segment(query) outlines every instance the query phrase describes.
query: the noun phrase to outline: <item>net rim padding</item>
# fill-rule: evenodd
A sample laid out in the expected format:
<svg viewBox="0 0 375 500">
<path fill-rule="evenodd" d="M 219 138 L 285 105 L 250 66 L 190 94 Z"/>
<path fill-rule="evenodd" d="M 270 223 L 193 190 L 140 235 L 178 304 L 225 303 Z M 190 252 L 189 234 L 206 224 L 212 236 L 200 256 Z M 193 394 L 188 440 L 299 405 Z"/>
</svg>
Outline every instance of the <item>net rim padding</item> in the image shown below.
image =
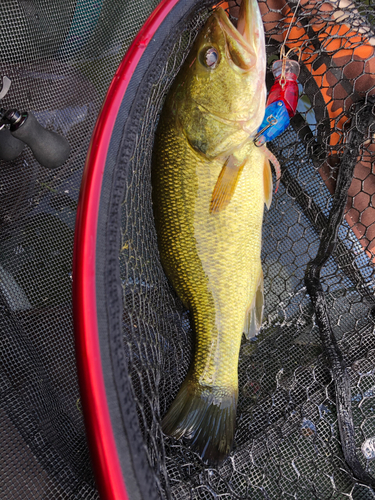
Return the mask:
<svg viewBox="0 0 375 500">
<path fill-rule="evenodd" d="M 90 452 L 100 497 L 104 499 L 127 500 L 135 495 L 140 498 L 132 475 L 135 471 L 126 470 L 121 462 L 114 435 L 113 424 L 111 417 L 103 371 L 97 312 L 96 273 L 96 244 L 98 233 L 98 217 L 105 162 L 119 110 L 131 79 L 138 64 L 156 32 L 180 0 L 162 0 L 147 20 L 132 43 L 119 66 L 111 82 L 96 123 L 91 139 L 83 175 L 77 212 L 73 259 L 73 306 L 76 356 L 83 411 Z"/>
</svg>

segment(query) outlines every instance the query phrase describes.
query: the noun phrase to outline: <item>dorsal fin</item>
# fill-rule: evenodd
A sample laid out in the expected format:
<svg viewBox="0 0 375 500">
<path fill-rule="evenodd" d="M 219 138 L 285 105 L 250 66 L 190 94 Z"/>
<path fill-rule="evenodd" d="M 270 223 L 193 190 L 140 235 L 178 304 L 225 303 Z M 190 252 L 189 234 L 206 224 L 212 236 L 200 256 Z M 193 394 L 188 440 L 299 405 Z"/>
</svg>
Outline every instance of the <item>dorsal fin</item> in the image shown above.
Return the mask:
<svg viewBox="0 0 375 500">
<path fill-rule="evenodd" d="M 217 213 L 223 210 L 229 203 L 234 193 L 241 172 L 246 162 L 246 160 L 241 163 L 232 155 L 230 155 L 225 162 L 220 173 L 212 194 L 210 206 L 210 213 Z"/>
</svg>

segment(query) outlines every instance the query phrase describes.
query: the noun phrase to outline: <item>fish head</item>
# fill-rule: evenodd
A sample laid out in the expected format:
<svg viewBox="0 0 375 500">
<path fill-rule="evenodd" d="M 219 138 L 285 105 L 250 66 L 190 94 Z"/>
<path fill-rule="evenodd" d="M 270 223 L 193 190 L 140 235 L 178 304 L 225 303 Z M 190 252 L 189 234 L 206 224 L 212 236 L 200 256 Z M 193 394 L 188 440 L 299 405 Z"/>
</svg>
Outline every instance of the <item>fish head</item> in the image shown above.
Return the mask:
<svg viewBox="0 0 375 500">
<path fill-rule="evenodd" d="M 194 149 L 209 157 L 214 157 L 232 150 L 238 144 L 255 134 L 264 116 L 266 93 L 265 77 L 266 63 L 265 41 L 261 14 L 256 0 L 242 0 L 237 28 L 231 22 L 223 9 L 219 7 L 212 14 L 199 34 L 178 76 L 173 97 L 175 114 L 186 136 Z"/>
</svg>

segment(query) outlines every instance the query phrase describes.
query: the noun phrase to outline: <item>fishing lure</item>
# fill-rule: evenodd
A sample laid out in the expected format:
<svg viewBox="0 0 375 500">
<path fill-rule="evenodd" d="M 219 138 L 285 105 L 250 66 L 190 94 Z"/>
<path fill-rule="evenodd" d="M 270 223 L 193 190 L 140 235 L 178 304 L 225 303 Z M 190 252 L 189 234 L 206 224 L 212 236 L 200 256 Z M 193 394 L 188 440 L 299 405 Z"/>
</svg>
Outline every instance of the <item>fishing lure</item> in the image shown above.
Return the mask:
<svg viewBox="0 0 375 500">
<path fill-rule="evenodd" d="M 295 114 L 299 97 L 299 92 L 297 80 L 300 72 L 300 67 L 299 62 L 289 59 L 289 55 L 294 49 L 289 50 L 286 55 L 284 44 L 281 51 L 281 58 L 273 63 L 272 67 L 272 71 L 275 78 L 275 82 L 271 88 L 268 96 L 264 118 L 254 139 L 255 146 L 261 146 L 267 142 L 272 140 L 283 132 L 290 125 L 290 120 Z"/>
</svg>

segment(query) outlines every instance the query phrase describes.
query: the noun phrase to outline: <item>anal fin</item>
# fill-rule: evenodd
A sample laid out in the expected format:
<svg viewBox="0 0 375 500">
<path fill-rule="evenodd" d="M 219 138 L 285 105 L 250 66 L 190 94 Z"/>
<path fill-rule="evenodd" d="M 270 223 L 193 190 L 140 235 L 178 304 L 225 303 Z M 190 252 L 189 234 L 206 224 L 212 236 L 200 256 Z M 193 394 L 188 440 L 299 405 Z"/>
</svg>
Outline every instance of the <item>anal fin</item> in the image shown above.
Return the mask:
<svg viewBox="0 0 375 500">
<path fill-rule="evenodd" d="M 247 339 L 251 339 L 257 335 L 261 327 L 263 318 L 264 302 L 264 284 L 263 271 L 261 270 L 259 277 L 257 288 L 254 298 L 246 314 L 244 332 Z"/>
</svg>

